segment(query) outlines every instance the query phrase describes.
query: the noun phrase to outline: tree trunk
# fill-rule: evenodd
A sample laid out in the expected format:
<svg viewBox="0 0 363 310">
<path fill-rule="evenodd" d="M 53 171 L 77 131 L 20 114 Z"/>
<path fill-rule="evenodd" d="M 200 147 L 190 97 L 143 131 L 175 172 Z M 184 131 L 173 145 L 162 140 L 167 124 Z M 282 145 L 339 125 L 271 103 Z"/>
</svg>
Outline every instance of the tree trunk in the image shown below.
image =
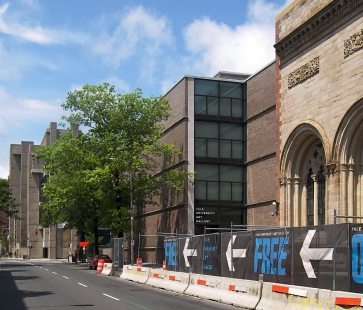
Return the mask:
<svg viewBox="0 0 363 310">
<path fill-rule="evenodd" d="M 98 219 L 96 219 L 98 218 L 94 219 L 94 241 L 95 251 L 95 255 L 99 255 L 99 245 L 98 240 L 99 236 L 98 229 Z"/>
</svg>

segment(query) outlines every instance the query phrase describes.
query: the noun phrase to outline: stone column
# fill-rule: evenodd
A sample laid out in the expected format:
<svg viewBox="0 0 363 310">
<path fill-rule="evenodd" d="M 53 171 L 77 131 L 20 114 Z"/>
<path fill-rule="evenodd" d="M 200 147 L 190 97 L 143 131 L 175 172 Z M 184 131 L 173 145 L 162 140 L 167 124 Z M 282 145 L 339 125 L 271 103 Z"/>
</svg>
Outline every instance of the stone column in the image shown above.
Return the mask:
<svg viewBox="0 0 363 310">
<path fill-rule="evenodd" d="M 307 212 L 306 195 L 306 190 L 307 192 L 306 184 L 306 180 L 304 180 L 302 187 L 301 204 L 301 218 L 300 220 L 301 226 L 306 226 L 307 224 Z"/>
<path fill-rule="evenodd" d="M 348 165 L 346 164 L 341 164 L 340 167 L 340 194 L 341 192 L 340 199 L 340 206 L 339 211 L 337 215 L 347 216 L 347 173 Z M 336 222 L 348 222 L 344 219 L 340 219 Z"/>
<path fill-rule="evenodd" d="M 280 225 L 284 226 L 288 225 L 286 223 L 287 220 L 286 215 L 286 180 L 287 179 L 279 177 L 278 180 L 280 184 L 280 206 L 279 210 L 280 216 Z"/>
<path fill-rule="evenodd" d="M 300 206 L 299 199 L 300 195 L 299 194 L 299 190 L 300 178 L 297 176 L 295 176 L 294 181 L 294 204 L 293 206 L 294 222 L 293 226 L 298 227 L 299 225 L 299 214 Z M 301 220 L 300 221 L 301 223 Z"/>
<path fill-rule="evenodd" d="M 348 176 L 348 216 L 354 216 L 354 165 L 355 167 L 354 163 L 350 163 L 348 166 L 349 171 Z M 354 219 L 348 219 L 348 222 L 352 222 L 351 223 L 355 222 Z"/>
<path fill-rule="evenodd" d="M 287 226 L 293 226 L 292 217 L 293 212 L 292 207 L 291 193 L 292 185 L 292 180 L 291 178 L 287 178 L 287 188 L 286 207 L 286 222 Z"/>
<path fill-rule="evenodd" d="M 317 175 L 315 174 L 311 176 L 314 182 L 314 224 L 315 226 L 319 225 L 318 218 L 318 184 Z"/>
<path fill-rule="evenodd" d="M 358 184 L 359 184 L 357 196 L 357 216 L 363 216 L 362 210 L 363 206 L 362 202 L 363 202 L 363 164 L 361 164 L 360 167 L 360 172 L 358 178 Z M 357 222 L 362 223 L 363 223 L 363 220 L 361 219 Z"/>
</svg>

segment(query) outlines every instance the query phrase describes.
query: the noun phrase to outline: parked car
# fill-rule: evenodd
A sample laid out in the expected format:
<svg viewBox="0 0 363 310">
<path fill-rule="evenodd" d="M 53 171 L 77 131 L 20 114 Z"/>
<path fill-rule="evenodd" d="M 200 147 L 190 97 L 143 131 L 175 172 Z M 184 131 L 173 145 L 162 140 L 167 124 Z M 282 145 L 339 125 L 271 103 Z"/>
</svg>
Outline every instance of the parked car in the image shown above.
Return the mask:
<svg viewBox="0 0 363 310">
<path fill-rule="evenodd" d="M 107 255 L 95 255 L 90 261 L 90 269 L 95 269 L 96 271 L 99 259 L 103 259 L 105 263 L 112 263 L 112 259 Z"/>
</svg>

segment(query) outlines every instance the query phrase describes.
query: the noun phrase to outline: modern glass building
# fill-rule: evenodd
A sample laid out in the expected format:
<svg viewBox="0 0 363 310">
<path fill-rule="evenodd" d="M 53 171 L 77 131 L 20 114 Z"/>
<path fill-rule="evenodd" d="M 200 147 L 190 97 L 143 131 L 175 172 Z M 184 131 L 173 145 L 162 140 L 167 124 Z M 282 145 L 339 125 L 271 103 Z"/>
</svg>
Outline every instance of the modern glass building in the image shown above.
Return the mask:
<svg viewBox="0 0 363 310">
<path fill-rule="evenodd" d="M 230 82 L 218 80 L 194 79 L 194 169 L 196 173 L 194 191 L 194 211 L 195 233 L 202 233 L 203 227 L 230 227 L 232 222 L 236 224 L 246 224 L 246 150 L 247 146 L 246 139 L 247 128 L 246 123 L 246 84 L 242 82 Z"/>
</svg>

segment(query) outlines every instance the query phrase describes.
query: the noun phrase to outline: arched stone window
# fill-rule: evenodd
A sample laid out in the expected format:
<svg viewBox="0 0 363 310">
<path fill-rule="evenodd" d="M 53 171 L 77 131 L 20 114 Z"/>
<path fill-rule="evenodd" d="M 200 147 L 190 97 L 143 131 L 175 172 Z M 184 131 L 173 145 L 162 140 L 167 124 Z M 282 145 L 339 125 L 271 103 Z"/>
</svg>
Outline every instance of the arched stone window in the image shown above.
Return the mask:
<svg viewBox="0 0 363 310">
<path fill-rule="evenodd" d="M 321 144 L 319 144 L 312 147 L 308 153 L 310 155 L 307 166 L 308 172 L 306 176 L 306 221 L 307 226 L 320 225 L 325 225 L 325 200 L 326 202 L 325 195 L 326 184 L 325 171 L 325 158 L 324 151 Z"/>
</svg>

